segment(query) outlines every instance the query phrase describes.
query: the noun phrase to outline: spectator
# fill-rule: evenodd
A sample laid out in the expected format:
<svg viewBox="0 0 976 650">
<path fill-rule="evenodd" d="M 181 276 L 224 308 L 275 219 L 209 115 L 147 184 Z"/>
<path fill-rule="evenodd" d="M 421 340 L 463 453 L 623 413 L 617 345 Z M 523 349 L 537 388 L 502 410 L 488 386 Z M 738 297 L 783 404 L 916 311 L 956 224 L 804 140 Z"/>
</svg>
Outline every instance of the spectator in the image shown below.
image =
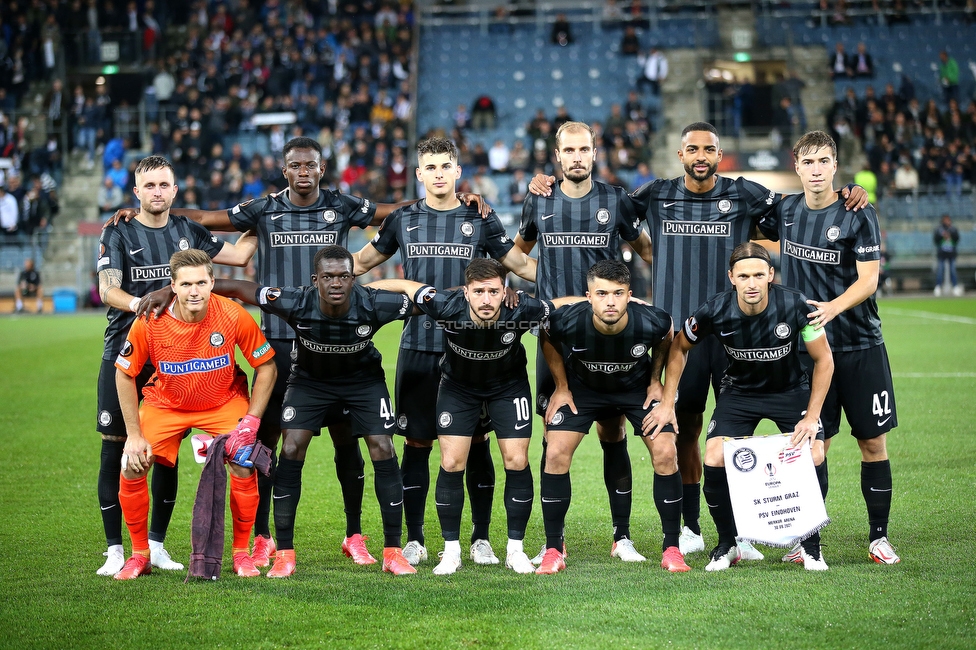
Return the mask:
<svg viewBox="0 0 976 650">
<path fill-rule="evenodd" d="M 52 81 L 51 89 L 46 98 L 45 103 L 45 108 L 48 121 L 48 131 L 54 131 L 60 130 L 63 119 L 67 114 L 67 99 L 63 91 L 63 82 L 57 78 Z"/>
<path fill-rule="evenodd" d="M 854 183 L 861 186 L 867 192 L 869 201 L 872 205 L 877 203 L 877 187 L 878 183 L 876 174 L 872 170 L 869 164 L 865 163 L 861 170 L 856 173 L 854 177 Z"/>
<path fill-rule="evenodd" d="M 28 257 L 24 262 L 24 267 L 19 275 L 15 303 L 16 313 L 25 313 L 23 299 L 31 297 L 36 298 L 36 313 L 41 313 L 43 310 L 43 287 L 40 274 L 35 268 L 34 260 Z"/>
<path fill-rule="evenodd" d="M 960 237 L 958 229 L 953 225 L 950 215 L 946 214 L 942 217 L 940 225 L 935 228 L 933 239 L 937 254 L 936 275 L 936 282 L 933 295 L 938 296 L 942 295 L 946 267 L 948 267 L 948 273 L 952 288 L 952 295 L 959 296 L 963 295 L 963 290 L 958 281 L 956 266 L 957 250 Z"/>
<path fill-rule="evenodd" d="M 510 170 L 519 170 L 527 171 L 530 161 L 531 156 L 522 139 L 516 139 L 510 152 L 508 165 Z"/>
<path fill-rule="evenodd" d="M 950 100 L 954 100 L 958 101 L 959 69 L 958 64 L 954 58 L 950 56 L 946 50 L 942 50 L 939 55 L 940 61 L 938 68 L 939 80 L 943 90 L 943 95 L 944 101 L 948 104 Z"/>
<path fill-rule="evenodd" d="M 110 168 L 106 171 L 105 176 L 106 178 L 110 178 L 117 187 L 124 188 L 129 186 L 129 175 L 128 170 L 123 167 L 121 157 L 112 159 Z"/>
<path fill-rule="evenodd" d="M 628 25 L 625 29 L 621 40 L 620 49 L 620 54 L 623 56 L 638 56 L 640 52 L 640 42 L 636 30 L 633 26 Z"/>
<path fill-rule="evenodd" d="M 8 244 L 17 242 L 18 229 L 20 218 L 20 209 L 17 199 L 7 191 L 7 186 L 5 182 L 0 185 L 0 225 L 4 238 L 4 242 Z"/>
<path fill-rule="evenodd" d="M 471 112 L 471 128 L 477 130 L 494 129 L 496 122 L 496 108 L 493 99 L 486 95 L 481 95 L 475 99 Z"/>
<path fill-rule="evenodd" d="M 493 173 L 505 173 L 509 170 L 510 150 L 502 139 L 497 139 L 488 152 L 489 168 Z"/>
<path fill-rule="evenodd" d="M 521 205 L 527 195 L 529 181 L 523 169 L 519 168 L 514 170 L 509 186 L 509 201 L 511 205 Z"/>
<path fill-rule="evenodd" d="M 865 43 L 860 42 L 857 47 L 857 53 L 851 56 L 850 67 L 855 77 L 870 78 L 874 76 L 874 71 L 873 60 L 871 56 L 867 51 Z"/>
<path fill-rule="evenodd" d="M 111 176 L 106 175 L 103 180 L 98 192 L 97 201 L 99 209 L 99 218 L 103 219 L 112 214 L 122 206 L 124 199 L 122 189 L 115 184 Z"/>
<path fill-rule="evenodd" d="M 661 84 L 666 80 L 668 73 L 668 62 L 666 58 L 656 45 L 651 47 L 646 57 L 639 57 L 638 61 L 642 70 L 642 76 L 637 80 L 636 85 L 639 91 L 645 87 L 649 87 L 652 96 L 656 97 L 660 95 Z"/>
<path fill-rule="evenodd" d="M 641 161 L 637 166 L 635 175 L 633 181 L 633 191 L 652 181 L 657 178 L 652 172 L 647 162 Z"/>
<path fill-rule="evenodd" d="M 481 195 L 486 202 L 490 204 L 496 204 L 499 199 L 499 188 L 492 178 L 488 175 L 486 166 L 478 166 L 471 182 L 472 192 Z"/>
<path fill-rule="evenodd" d="M 835 50 L 829 57 L 828 63 L 831 79 L 835 80 L 846 77 L 853 77 L 854 73 L 849 59 L 845 51 L 843 43 L 837 42 L 835 46 Z"/>
<path fill-rule="evenodd" d="M 551 30 L 551 42 L 556 45 L 562 46 L 566 46 L 573 43 L 573 38 L 571 32 L 571 26 L 565 14 L 559 13 L 556 17 Z"/>
</svg>

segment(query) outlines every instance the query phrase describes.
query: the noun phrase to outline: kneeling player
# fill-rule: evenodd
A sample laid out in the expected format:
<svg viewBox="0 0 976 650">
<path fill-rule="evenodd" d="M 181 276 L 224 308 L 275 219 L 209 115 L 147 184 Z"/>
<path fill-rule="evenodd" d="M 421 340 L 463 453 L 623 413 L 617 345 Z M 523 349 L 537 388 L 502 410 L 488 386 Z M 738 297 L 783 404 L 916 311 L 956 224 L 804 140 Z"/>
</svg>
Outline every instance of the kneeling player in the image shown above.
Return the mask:
<svg viewBox="0 0 976 650">
<path fill-rule="evenodd" d="M 391 436 L 396 424 L 379 352 L 372 343 L 373 334 L 384 324 L 410 316 L 411 304 L 407 297 L 360 286 L 354 280 L 352 255 L 341 246 L 328 246 L 318 251 L 313 260 L 312 287 L 271 288 L 244 281 L 220 281 L 218 290 L 285 319 L 297 334 L 296 353 L 282 407 L 282 445 L 273 487 L 274 519 L 278 540 L 274 564 L 267 577 L 287 577 L 295 572 L 294 523 L 301 492 L 303 469 L 307 448 L 332 409 L 337 407 L 349 410 L 354 434 L 365 438 L 375 473 L 374 485 L 384 527 L 383 570 L 397 575 L 417 572 L 402 555 L 401 540 L 403 489 Z"/>
<path fill-rule="evenodd" d="M 791 445 L 810 444 L 822 494 L 826 495 L 827 479 L 824 462 L 824 433 L 819 418 L 833 371 L 832 355 L 823 329 L 817 330 L 808 323 L 808 314 L 814 310 L 799 291 L 772 284 L 774 271 L 767 251 L 760 245 L 749 242 L 737 246 L 731 255 L 728 276 L 735 288 L 710 298 L 687 320 L 672 344 L 667 367 L 664 393 L 660 404 L 649 415 L 645 424 L 653 430 L 674 422 L 674 399 L 689 350 L 710 335 L 717 337 L 724 347 L 729 363 L 707 432 L 703 490 L 720 538 L 705 571 L 724 570 L 737 563 L 741 558 L 736 539 L 736 530 L 724 460 L 723 437 L 750 437 L 761 419 L 770 418 L 783 433 L 792 432 Z M 820 549 L 819 531 L 801 542 L 802 561 L 807 570 L 828 570 Z M 809 381 L 800 362 L 798 346 L 801 337 L 815 365 Z"/>
<path fill-rule="evenodd" d="M 441 561 L 432 571 L 438 575 L 451 575 L 461 566 L 460 527 L 464 498 L 463 481 L 469 451 L 484 403 L 494 425 L 506 472 L 505 502 L 508 524 L 507 567 L 519 573 L 533 573 L 535 569 L 522 547 L 534 495 L 531 471 L 528 465 L 528 447 L 532 431 L 531 394 L 526 371 L 526 354 L 520 340 L 523 334 L 544 321 L 556 306 L 583 300 L 575 297 L 546 301 L 522 295 L 514 310 L 503 304 L 505 267 L 491 258 L 475 258 L 465 269 L 465 287 L 438 295 L 432 287 L 404 280 L 382 280 L 370 285 L 404 292 L 414 297 L 419 309 L 436 320 L 447 340 L 446 351 L 440 362 L 442 375 L 436 401 L 438 439 L 441 450 L 441 465 L 435 489 L 435 501 L 446 546 Z"/>
<path fill-rule="evenodd" d="M 564 570 L 563 527 L 571 496 L 570 467 L 574 452 L 595 421 L 625 415 L 641 436 L 643 418 L 662 394 L 661 373 L 673 335 L 671 317 L 661 309 L 644 304 L 630 304 L 630 274 L 623 262 L 603 259 L 587 272 L 587 302 L 562 309 L 551 317 L 543 334 L 542 348 L 556 384 L 546 415 L 548 445 L 541 485 L 542 508 L 546 535 L 546 550 L 537 573 L 549 574 Z M 662 567 L 673 572 L 689 571 L 678 548 L 680 526 L 682 487 L 677 465 L 674 429 L 668 428 L 665 432 L 643 439 L 651 454 L 655 472 L 653 492 L 664 534 Z M 631 539 L 623 538 L 615 542 L 613 554 L 619 545 L 632 545 Z"/>
<path fill-rule="evenodd" d="M 185 430 L 194 427 L 215 435 L 232 431 L 225 448 L 229 459 L 232 521 L 234 573 L 245 578 L 260 575 L 248 553 L 250 533 L 258 503 L 257 480 L 254 469 L 236 464 L 246 462 L 276 377 L 275 363 L 267 363 L 275 354 L 252 317 L 233 301 L 210 294 L 215 282 L 210 255 L 198 249 L 176 252 L 170 260 L 171 283 L 177 299 L 159 319 L 135 320 L 116 361 L 116 383 L 127 434 L 122 463 L 119 499 L 132 542 L 133 554 L 114 578 L 127 581 L 151 572 L 148 532 L 149 496 L 146 473 L 153 462 L 174 466 Z M 236 345 L 256 372 L 252 397 L 248 399 L 247 378 L 234 362 Z M 157 370 L 144 389 L 144 401 L 140 410 L 135 378 L 149 360 Z"/>
</svg>

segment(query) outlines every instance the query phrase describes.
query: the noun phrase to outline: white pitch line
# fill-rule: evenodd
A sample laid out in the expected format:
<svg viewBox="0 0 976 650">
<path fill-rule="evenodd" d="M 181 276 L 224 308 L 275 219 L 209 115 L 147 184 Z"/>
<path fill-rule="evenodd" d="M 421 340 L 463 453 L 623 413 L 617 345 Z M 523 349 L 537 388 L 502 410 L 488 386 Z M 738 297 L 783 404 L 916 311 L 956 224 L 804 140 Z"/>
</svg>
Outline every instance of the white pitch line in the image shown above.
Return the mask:
<svg viewBox="0 0 976 650">
<path fill-rule="evenodd" d="M 883 319 L 884 313 L 902 316 L 912 316 L 934 320 L 959 323 L 963 324 L 976 325 L 976 319 L 967 317 L 943 314 L 931 312 L 912 310 L 908 310 L 890 307 L 884 307 L 881 314 Z"/>
<path fill-rule="evenodd" d="M 976 372 L 946 372 L 924 373 L 909 372 L 907 373 L 893 373 L 893 378 L 976 378 Z"/>
</svg>

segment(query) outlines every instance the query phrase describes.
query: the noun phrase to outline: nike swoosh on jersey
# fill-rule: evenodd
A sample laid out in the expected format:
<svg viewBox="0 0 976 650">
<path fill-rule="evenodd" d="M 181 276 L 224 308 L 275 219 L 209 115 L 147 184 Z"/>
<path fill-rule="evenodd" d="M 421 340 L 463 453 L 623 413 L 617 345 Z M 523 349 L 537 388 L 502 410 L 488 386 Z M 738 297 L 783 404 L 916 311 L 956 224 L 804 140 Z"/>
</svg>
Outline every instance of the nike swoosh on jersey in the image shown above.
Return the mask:
<svg viewBox="0 0 976 650">
<path fill-rule="evenodd" d="M 585 351 L 588 349 L 586 348 L 579 348 L 573 347 L 571 348 L 573 352 L 580 352 Z"/>
<path fill-rule="evenodd" d="M 555 216 L 555 213 L 553 213 L 541 217 L 541 220 L 547 220 Z"/>
<path fill-rule="evenodd" d="M 738 331 L 736 330 L 732 330 L 734 331 L 726 332 L 722 331 L 720 332 L 720 336 L 730 336 Z"/>
<path fill-rule="evenodd" d="M 313 328 L 310 326 L 306 326 L 296 325 L 296 328 L 300 330 L 310 330 Z"/>
<path fill-rule="evenodd" d="M 791 222 L 787 223 L 784 222 L 784 226 L 787 227 L 794 225 L 795 222 Z"/>
<path fill-rule="evenodd" d="M 140 252 L 144 250 L 145 247 L 134 250 L 130 249 L 129 252 L 130 255 L 135 255 Z"/>
<path fill-rule="evenodd" d="M 283 213 L 279 213 L 279 214 L 272 215 L 271 218 L 272 221 L 282 218 L 284 215 Z"/>
<path fill-rule="evenodd" d="M 410 232 L 417 229 L 421 227 L 421 225 L 417 225 L 410 227 L 406 228 L 406 232 Z"/>
<path fill-rule="evenodd" d="M 671 201 L 673 202 L 664 202 L 663 205 L 664 208 L 668 208 L 674 206 L 677 202 L 675 201 Z"/>
</svg>

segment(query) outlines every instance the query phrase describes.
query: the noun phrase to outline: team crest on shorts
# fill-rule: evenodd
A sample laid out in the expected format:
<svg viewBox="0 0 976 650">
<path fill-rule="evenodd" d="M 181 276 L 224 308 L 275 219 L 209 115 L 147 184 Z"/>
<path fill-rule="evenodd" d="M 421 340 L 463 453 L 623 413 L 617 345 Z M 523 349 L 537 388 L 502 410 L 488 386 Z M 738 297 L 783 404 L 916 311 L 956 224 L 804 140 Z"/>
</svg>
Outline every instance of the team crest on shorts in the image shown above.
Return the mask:
<svg viewBox="0 0 976 650">
<path fill-rule="evenodd" d="M 98 420 L 99 424 L 103 426 L 109 426 L 112 422 L 112 416 L 107 410 L 101 410 L 98 416 Z"/>
<path fill-rule="evenodd" d="M 450 426 L 453 420 L 453 416 L 449 412 L 445 411 L 438 416 L 438 425 L 442 428 L 446 428 Z"/>
<path fill-rule="evenodd" d="M 356 334 L 361 337 L 366 337 L 371 333 L 372 329 L 369 325 L 360 325 L 356 330 Z"/>
<path fill-rule="evenodd" d="M 507 332 L 501 337 L 501 342 L 506 345 L 510 344 L 514 341 L 516 336 L 514 332 Z"/>
<path fill-rule="evenodd" d="M 730 213 L 733 207 L 733 204 L 730 200 L 726 199 L 722 199 L 718 202 L 717 207 L 718 211 L 722 214 Z"/>
<path fill-rule="evenodd" d="M 212 346 L 217 347 L 223 345 L 225 340 L 223 336 L 220 332 L 213 332 L 210 337 L 210 342 Z"/>
<path fill-rule="evenodd" d="M 331 224 L 335 222 L 337 218 L 337 214 L 335 210 L 328 209 L 323 212 L 323 219 L 325 223 Z"/>
<path fill-rule="evenodd" d="M 610 211 L 606 208 L 601 208 L 595 213 L 595 218 L 598 223 L 602 225 L 606 225 L 610 222 L 611 216 Z"/>
<path fill-rule="evenodd" d="M 557 425 L 562 423 L 564 419 L 563 413 L 557 411 L 553 416 L 551 420 L 551 425 Z"/>
<path fill-rule="evenodd" d="M 474 228 L 472 222 L 466 221 L 461 223 L 459 228 L 462 235 L 468 237 L 472 236 L 474 232 Z"/>
<path fill-rule="evenodd" d="M 548 406 L 548 398 L 544 395 L 540 394 L 538 397 L 538 402 L 539 408 L 545 410 Z"/>
<path fill-rule="evenodd" d="M 397 420 L 397 425 L 400 430 L 406 430 L 408 423 L 408 419 L 405 414 L 401 414 Z"/>
<path fill-rule="evenodd" d="M 707 434 L 711 434 L 714 430 L 716 427 L 716 422 L 715 420 L 711 420 L 707 428 Z M 675 401 L 677 402 L 677 398 Z"/>
<path fill-rule="evenodd" d="M 289 422 L 293 420 L 296 416 L 296 408 L 289 406 L 283 409 L 281 419 L 282 417 L 282 421 Z"/>
<path fill-rule="evenodd" d="M 123 357 L 127 357 L 131 355 L 133 350 L 130 340 L 126 340 L 123 345 L 119 353 Z"/>
<path fill-rule="evenodd" d="M 638 358 L 646 354 L 648 348 L 643 344 L 636 344 L 631 351 L 631 355 L 636 358 Z"/>
<path fill-rule="evenodd" d="M 757 465 L 757 459 L 754 451 L 748 448 L 744 447 L 734 451 L 732 459 L 733 464 L 736 469 L 742 472 L 749 472 L 755 469 Z"/>
<path fill-rule="evenodd" d="M 185 237 L 181 237 L 178 244 L 179 249 L 184 251 L 189 249 L 190 245 L 188 239 Z"/>
<path fill-rule="evenodd" d="M 789 337 L 791 333 L 791 329 L 788 324 L 784 322 L 781 322 L 775 326 L 774 332 L 777 337 L 781 339 L 785 339 Z"/>
<path fill-rule="evenodd" d="M 840 228 L 837 226 L 830 226 L 826 231 L 825 236 L 827 240 L 833 242 L 837 240 L 840 236 Z"/>
</svg>

